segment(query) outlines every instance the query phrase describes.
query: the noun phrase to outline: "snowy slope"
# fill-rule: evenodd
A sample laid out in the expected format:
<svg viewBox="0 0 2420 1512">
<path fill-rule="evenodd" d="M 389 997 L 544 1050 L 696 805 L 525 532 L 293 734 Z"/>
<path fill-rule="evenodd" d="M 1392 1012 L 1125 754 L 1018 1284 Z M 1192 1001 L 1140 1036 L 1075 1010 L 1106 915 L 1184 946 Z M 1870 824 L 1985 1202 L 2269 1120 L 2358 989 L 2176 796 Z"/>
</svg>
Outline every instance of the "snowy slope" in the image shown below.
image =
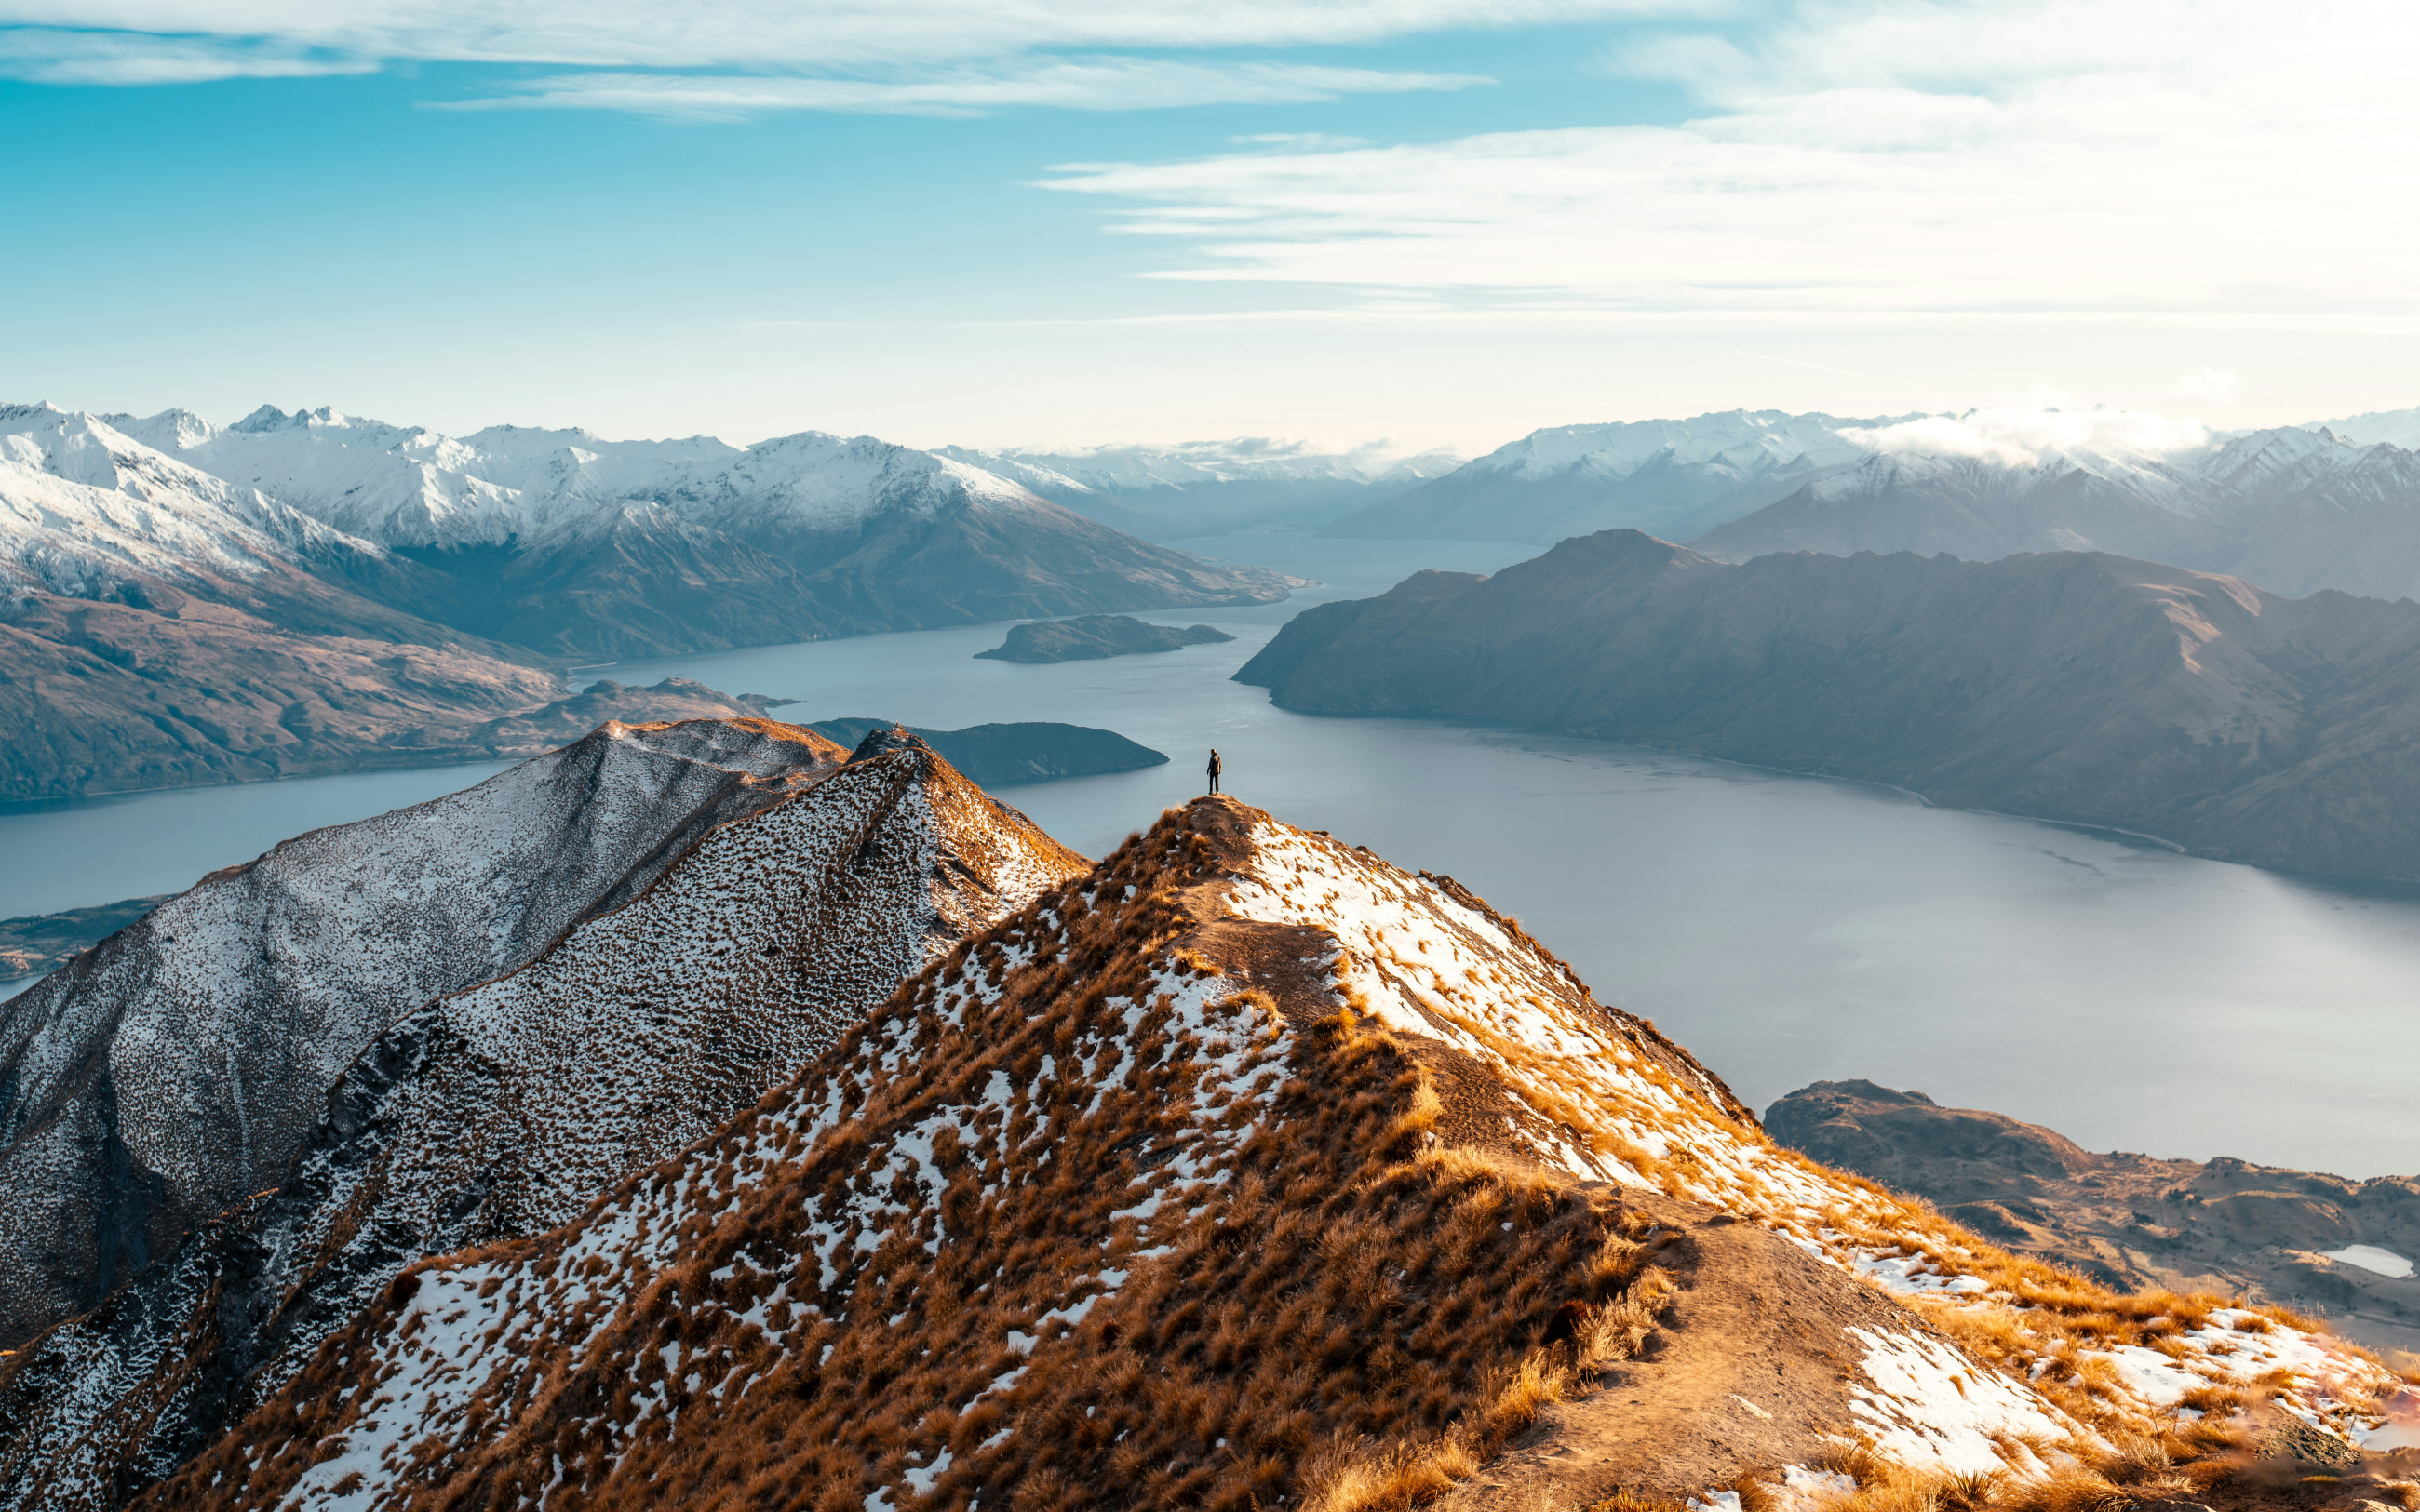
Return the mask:
<svg viewBox="0 0 2420 1512">
<path fill-rule="evenodd" d="M 1683 537 L 1779 498 L 1798 482 L 1869 455 L 1874 447 L 1848 432 L 1895 422 L 1847 420 L 1827 415 L 1737 410 L 1691 418 L 1566 426 L 1540 430 L 1435 479 L 1341 520 L 1324 533 L 1365 537 L 1444 537 L 1550 541 L 1621 524 Z"/>
<path fill-rule="evenodd" d="M 275 1184 L 323 1110 L 328 1089 L 369 1041 L 420 1004 L 527 961 L 582 914 L 628 895 L 706 826 L 756 810 L 832 771 L 841 750 L 812 733 L 763 722 L 703 722 L 667 727 L 612 726 L 457 795 L 287 841 L 254 862 L 222 871 L 0 1008 L 0 1332 L 10 1344 L 93 1303 L 192 1227 L 244 1195 Z"/>
<path fill-rule="evenodd" d="M 2390 1378 L 2327 1341 L 2252 1313 L 2109 1295 L 1990 1250 L 1917 1207 L 1776 1149 L 1704 1069 L 1641 1022 L 1596 1003 L 1567 968 L 1463 890 L 1222 799 L 1202 799 L 924 971 L 815 1064 L 713 1138 L 628 1180 L 561 1230 L 421 1265 L 324 1348 L 301 1378 L 163 1489 L 174 1505 L 365 1509 L 447 1500 L 743 1507 L 793 1499 L 870 1507 L 1275 1505 L 1387 1483 L 1449 1490 L 1535 1421 L 1530 1449 L 1488 1478 L 1583 1504 L 1615 1489 L 1585 1478 L 1625 1452 L 1648 1469 L 1616 1485 L 1710 1496 L 1665 1473 L 1719 1433 L 1808 1463 L 1857 1437 L 1916 1474 L 2082 1473 L 2115 1434 L 2184 1433 L 2187 1394 L 2266 1376 L 2307 1431 L 2338 1444 L 2369 1433 Z M 1631 1407 L 1688 1395 L 1688 1381 L 1638 1352 L 1668 1309 L 1706 1329 L 1733 1277 L 1719 1257 L 1753 1255 L 1791 1289 L 1740 1294 L 1754 1333 L 1703 1341 L 1768 1372 L 1763 1383 L 1685 1419 L 1686 1434 L 1558 1459 L 1574 1419 L 1537 1414 L 1559 1394 L 1616 1427 Z M 1604 1367 L 1623 1360 L 1621 1392 L 1589 1392 Z"/>
<path fill-rule="evenodd" d="M 321 409 L 289 413 L 267 407 L 224 430 L 184 411 L 107 418 L 108 426 L 172 453 L 178 460 L 392 549 L 410 580 L 358 590 L 473 634 L 580 660 L 687 652 L 951 624 L 1282 598 L 1288 580 L 1263 569 L 1219 567 L 1127 536 L 969 462 L 870 439 L 801 432 L 738 449 L 712 439 L 607 441 L 582 431 L 493 426 L 460 439 Z"/>
<path fill-rule="evenodd" d="M 0 582 L 81 598 L 108 598 L 146 577 L 198 586 L 211 577 L 253 578 L 283 568 L 307 568 L 341 557 L 383 558 L 380 548 L 332 528 L 301 510 L 179 462 L 97 419 L 39 405 L 0 405 Z"/>
<path fill-rule="evenodd" d="M 1027 490 L 976 468 L 874 440 L 805 432 L 739 449 L 707 437 L 660 440 L 607 441 L 582 431 L 495 425 L 460 439 L 320 409 L 289 414 L 266 406 L 232 426 L 217 429 L 182 411 L 110 419 L 132 435 L 150 439 L 196 469 L 275 496 L 341 528 L 393 546 L 451 548 L 536 541 L 581 526 L 626 502 L 664 503 L 679 517 L 725 531 L 774 523 L 821 531 L 845 528 L 889 508 L 928 515 L 954 501 L 1014 508 L 1032 500 Z"/>
<path fill-rule="evenodd" d="M 1094 519 L 1155 538 L 1215 534 L 1256 526 L 1315 524 L 1392 496 L 1426 479 L 1452 471 L 1460 459 L 1435 453 L 1388 462 L 1367 453 L 1325 454 L 1295 443 L 1241 440 L 1161 446 L 1106 446 L 1071 451 L 939 449 L 938 454 L 984 469 Z"/>
<path fill-rule="evenodd" d="M 876 733 L 838 775 L 709 833 L 627 906 L 579 925 L 533 964 L 486 985 L 436 1001 L 380 1036 L 341 1079 L 293 1177 L 238 1218 L 209 1226 L 96 1314 L 54 1331 L 0 1387 L 0 1441 L 26 1447 L 0 1451 L 0 1507 L 105 1506 L 113 1477 L 153 1478 L 210 1441 L 259 1396 L 284 1386 L 327 1335 L 365 1307 L 404 1266 L 430 1254 L 531 1234 L 578 1216 L 597 1190 L 700 1139 L 835 1040 L 928 959 L 1087 865 L 969 784 L 918 741 Z"/>
<path fill-rule="evenodd" d="M 2420 450 L 2420 408 L 2397 410 L 2376 411 L 2318 423 L 2304 428 L 2325 431 L 2341 440 L 2362 446 L 2387 443 L 2407 450 Z"/>
</svg>

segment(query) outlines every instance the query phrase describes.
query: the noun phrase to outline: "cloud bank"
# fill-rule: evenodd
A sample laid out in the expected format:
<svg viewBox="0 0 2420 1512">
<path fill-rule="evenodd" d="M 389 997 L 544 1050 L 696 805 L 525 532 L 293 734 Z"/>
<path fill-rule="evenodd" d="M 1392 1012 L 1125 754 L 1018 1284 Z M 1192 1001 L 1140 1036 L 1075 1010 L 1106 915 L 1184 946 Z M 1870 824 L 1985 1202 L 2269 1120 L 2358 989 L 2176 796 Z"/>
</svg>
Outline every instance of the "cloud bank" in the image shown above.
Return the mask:
<svg viewBox="0 0 2420 1512">
<path fill-rule="evenodd" d="M 1326 285 L 1368 295 L 1425 291 L 1459 305 L 1853 317 L 1993 315 L 2336 322 L 2420 313 L 2420 97 L 2407 78 L 2415 13 L 2373 0 L 2318 0 L 2288 9 L 2237 0 L 2133 0 L 2123 7 L 2055 0 L 1813 1 L 1764 32 L 1681 31 L 1608 54 L 1606 66 L 1682 85 L 1703 111 L 1682 126 L 1582 126 L 1320 152 L 1239 152 L 1174 162 L 1068 165 L 1047 186 L 1120 204 L 1116 230 L 1186 243 L 1156 277 Z"/>
<path fill-rule="evenodd" d="M 2153 459 L 2210 445 L 2211 434 L 2198 420 L 2175 418 L 2146 411 L 2099 409 L 2077 411 L 1990 409 L 1951 415 L 1928 416 L 1884 426 L 1843 428 L 1842 437 L 1881 453 L 1973 458 L 2010 467 L 2035 467 L 2047 455 L 2079 455 L 2116 459 Z"/>
</svg>

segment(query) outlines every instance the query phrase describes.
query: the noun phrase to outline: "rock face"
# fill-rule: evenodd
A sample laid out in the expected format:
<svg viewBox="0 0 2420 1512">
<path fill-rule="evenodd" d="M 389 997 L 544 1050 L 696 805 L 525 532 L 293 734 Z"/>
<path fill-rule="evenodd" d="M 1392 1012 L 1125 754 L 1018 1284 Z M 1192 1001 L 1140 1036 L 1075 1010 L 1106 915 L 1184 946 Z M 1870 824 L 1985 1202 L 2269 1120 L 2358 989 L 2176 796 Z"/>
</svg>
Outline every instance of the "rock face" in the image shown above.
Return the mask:
<svg viewBox="0 0 2420 1512">
<path fill-rule="evenodd" d="M 1 1506 L 112 1506 L 190 1457 L 297 1373 L 329 1335 L 375 1300 L 400 1270 L 427 1256 L 532 1235 L 579 1216 L 598 1190 L 701 1139 L 837 1039 L 924 962 L 1088 864 L 988 799 L 915 738 L 894 730 L 871 733 L 841 772 L 709 831 L 626 905 L 579 923 L 534 962 L 490 982 L 431 1003 L 380 1036 L 344 1073 L 287 1181 L 201 1231 L 100 1309 L 46 1335 L 0 1386 Z"/>
<path fill-rule="evenodd" d="M 1168 756 L 1108 730 L 1045 722 L 1015 722 L 980 725 L 954 732 L 900 726 L 929 744 L 968 778 L 986 785 L 1013 783 L 1135 770 L 1166 764 Z M 891 727 L 891 721 L 858 717 L 815 722 L 812 728 L 844 744 L 852 744 L 876 731 Z"/>
<path fill-rule="evenodd" d="M 1712 1074 L 1644 1023 L 1597 1003 L 1564 965 L 1449 878 L 1418 875 L 1222 797 L 1199 800 L 925 966 L 802 1070 L 717 1134 L 625 1179 L 563 1227 L 415 1264 L 335 1331 L 283 1388 L 145 1499 L 157 1506 L 525 1504 L 885 1507 L 1367 1505 L 1375 1487 L 1453 1492 L 1473 1507 L 1705 1494 L 1761 1468 L 1807 1467 L 1853 1435 L 1920 1475 L 2040 1474 L 2033 1444 L 2099 1454 L 2073 1412 L 2104 1433 L 2149 1431 L 2156 1408 L 2050 1355 L 2061 1317 L 2090 1317 L 2094 1341 L 2233 1381 L 2278 1366 L 2309 1432 L 2341 1446 L 2390 1377 L 2336 1348 L 2249 1313 L 2160 1314 L 1961 1240 L 1927 1211 L 1776 1148 Z M 1997 1288 L 2026 1298 L 2041 1335 L 1950 1332 Z"/>
<path fill-rule="evenodd" d="M 2084 1270 L 2125 1290 L 2153 1287 L 2242 1293 L 2328 1317 L 2338 1330 L 2378 1349 L 2411 1351 L 2420 1348 L 2420 1282 L 2410 1262 L 2420 1257 L 2420 1180 L 2397 1176 L 2363 1181 L 2221 1158 L 2204 1163 L 2122 1152 L 2090 1153 L 2051 1130 L 1990 1112 L 1937 1106 L 1925 1095 L 1853 1081 L 1817 1083 L 1784 1096 L 1766 1112 L 1765 1125 L 1778 1141 L 1827 1164 L 1930 1199 L 1949 1217 L 1998 1244 Z"/>
<path fill-rule="evenodd" d="M 1231 641 L 1235 638 L 1204 624 L 1180 628 L 1153 625 L 1125 616 L 1094 615 L 1063 621 L 1024 624 L 1011 627 L 1001 646 L 975 654 L 977 658 L 1035 664 L 1104 658 L 1135 654 L 1171 651 L 1187 645 Z"/>
<path fill-rule="evenodd" d="M 1628 530 L 1572 540 L 1492 578 L 1422 572 L 1378 598 L 1322 605 L 1297 617 L 1235 675 L 1288 708 L 1325 714 L 1481 717 L 1808 772 L 1889 782 L 1942 802 L 2143 831 L 2206 854 L 2265 864 L 2362 876 L 2420 878 L 2420 606 L 2323 594 L 2291 601 L 2226 578 L 2092 553 L 2040 553 L 1981 564 L 1941 558 L 1778 554 L 1734 566 Z"/>
<path fill-rule="evenodd" d="M 711 721 L 662 726 L 607 726 L 571 747 L 528 762 L 463 793 L 286 841 L 257 860 L 215 873 L 0 1007 L 0 1339 L 10 1345 L 95 1303 L 217 1211 L 282 1180 L 348 1065 L 380 1034 L 428 999 L 489 979 L 530 960 L 584 916 L 626 903 L 707 830 L 771 805 L 836 770 L 845 751 L 812 732 L 763 721 Z"/>
</svg>

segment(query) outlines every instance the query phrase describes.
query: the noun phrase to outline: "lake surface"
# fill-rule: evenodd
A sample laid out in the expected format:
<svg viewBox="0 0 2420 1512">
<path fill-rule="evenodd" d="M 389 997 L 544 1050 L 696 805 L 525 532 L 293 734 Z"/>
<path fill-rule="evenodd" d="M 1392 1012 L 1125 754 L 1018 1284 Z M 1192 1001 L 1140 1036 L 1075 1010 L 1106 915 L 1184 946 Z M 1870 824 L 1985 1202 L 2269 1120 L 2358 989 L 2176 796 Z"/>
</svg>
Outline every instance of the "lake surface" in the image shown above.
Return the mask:
<svg viewBox="0 0 2420 1512">
<path fill-rule="evenodd" d="M 1199 789 L 1207 747 L 1223 751 L 1229 791 L 1293 823 L 1369 845 L 1399 864 L 1452 872 L 1570 960 L 1603 998 L 1654 1019 L 1759 1107 L 1809 1080 L 1862 1077 L 2047 1124 L 2091 1147 L 2203 1158 L 2220 1154 L 2361 1176 L 2420 1171 L 2420 888 L 2329 884 L 2186 856 L 2122 837 L 1931 807 L 1895 791 L 1518 731 L 1291 715 L 1228 675 L 1305 604 L 1378 591 L 1422 565 L 1490 572 L 1532 551 L 1481 543 L 1358 543 L 1254 535 L 1179 544 L 1325 579 L 1285 605 L 1142 615 L 1166 624 L 1213 623 L 1239 640 L 1158 655 L 1037 667 L 971 659 L 1002 638 L 997 625 L 628 663 L 591 673 L 640 684 L 674 672 L 725 689 L 802 699 L 782 717 L 883 717 L 942 729 L 1003 719 L 1058 720 L 1110 728 L 1171 754 L 1170 766 L 1002 791 L 1063 841 L 1096 856 Z M 48 910 L 181 887 L 287 834 L 436 795 L 494 770 L 484 767 L 196 790 L 0 817 L 0 915 Z"/>
</svg>

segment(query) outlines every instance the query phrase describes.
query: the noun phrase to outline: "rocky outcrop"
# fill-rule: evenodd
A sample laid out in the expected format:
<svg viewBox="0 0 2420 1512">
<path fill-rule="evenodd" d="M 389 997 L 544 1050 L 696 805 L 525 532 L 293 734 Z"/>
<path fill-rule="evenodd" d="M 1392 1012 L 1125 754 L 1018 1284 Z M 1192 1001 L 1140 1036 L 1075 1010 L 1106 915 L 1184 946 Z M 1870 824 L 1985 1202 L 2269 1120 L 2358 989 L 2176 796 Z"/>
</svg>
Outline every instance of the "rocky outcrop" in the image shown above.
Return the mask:
<svg viewBox="0 0 2420 1512">
<path fill-rule="evenodd" d="M 1168 756 L 1108 730 L 1046 722 L 1012 722 L 979 725 L 954 732 L 900 726 L 927 743 L 968 778 L 988 786 L 1135 770 L 1166 764 Z M 854 717 L 816 722 L 811 727 L 843 744 L 853 744 L 877 731 L 892 728 L 892 721 Z"/>
<path fill-rule="evenodd" d="M 1923 1094 L 1852 1081 L 1815 1083 L 1776 1101 L 1764 1119 L 1776 1139 L 1825 1163 L 1924 1197 L 1992 1242 L 2084 1271 L 2124 1289 L 2220 1290 L 2258 1297 L 2328 1318 L 2339 1331 L 2384 1350 L 2420 1350 L 2420 1179 L 2390 1176 L 2359 1182 L 2326 1174 L 2257 1165 L 2230 1157 L 2197 1163 L 2127 1152 L 2091 1153 L 2049 1129 L 1991 1112 L 1938 1106 Z"/>
<path fill-rule="evenodd" d="M 913 736 L 892 729 L 869 733 L 842 772 L 708 832 L 626 905 L 575 926 L 535 962 L 491 982 L 430 1004 L 377 1038 L 339 1079 L 288 1180 L 209 1227 L 93 1313 L 48 1334 L 0 1383 L 0 1507 L 109 1507 L 175 1467 L 292 1379 L 328 1335 L 374 1301 L 400 1271 L 425 1257 L 530 1235 L 577 1217 L 598 1190 L 701 1139 L 846 1031 L 905 975 L 1087 864 L 973 788 Z"/>
<path fill-rule="evenodd" d="M 754 720 L 608 727 L 457 795 L 287 841 L 256 860 L 217 872 L 0 1007 L 0 1341 L 9 1345 L 96 1303 L 215 1213 L 279 1181 L 325 1108 L 329 1090 L 365 1046 L 420 1005 L 526 963 L 584 916 L 620 907 L 704 834 L 830 775 L 845 751 L 811 731 Z"/>
<path fill-rule="evenodd" d="M 1492 577 L 1419 573 L 1379 598 L 1323 605 L 1297 617 L 1235 675 L 1290 709 L 1326 714 L 1478 717 L 1807 772 L 1894 783 L 1939 802 L 2145 832 L 2205 854 L 2270 865 L 2363 876 L 2420 878 L 2420 606 L 2323 594 L 2290 601 L 2227 578 L 2094 553 L 2051 552 L 1979 563 L 1942 557 L 1780 554 L 1733 565 L 1629 530 L 1575 539 Z"/>
<path fill-rule="evenodd" d="M 1205 624 L 1181 628 L 1154 625 L 1125 616 L 1095 615 L 1057 622 L 1030 623 L 1011 627 L 1001 646 L 974 654 L 977 658 L 1039 664 L 1170 651 L 1188 645 L 1232 641 L 1234 638 Z"/>
</svg>

